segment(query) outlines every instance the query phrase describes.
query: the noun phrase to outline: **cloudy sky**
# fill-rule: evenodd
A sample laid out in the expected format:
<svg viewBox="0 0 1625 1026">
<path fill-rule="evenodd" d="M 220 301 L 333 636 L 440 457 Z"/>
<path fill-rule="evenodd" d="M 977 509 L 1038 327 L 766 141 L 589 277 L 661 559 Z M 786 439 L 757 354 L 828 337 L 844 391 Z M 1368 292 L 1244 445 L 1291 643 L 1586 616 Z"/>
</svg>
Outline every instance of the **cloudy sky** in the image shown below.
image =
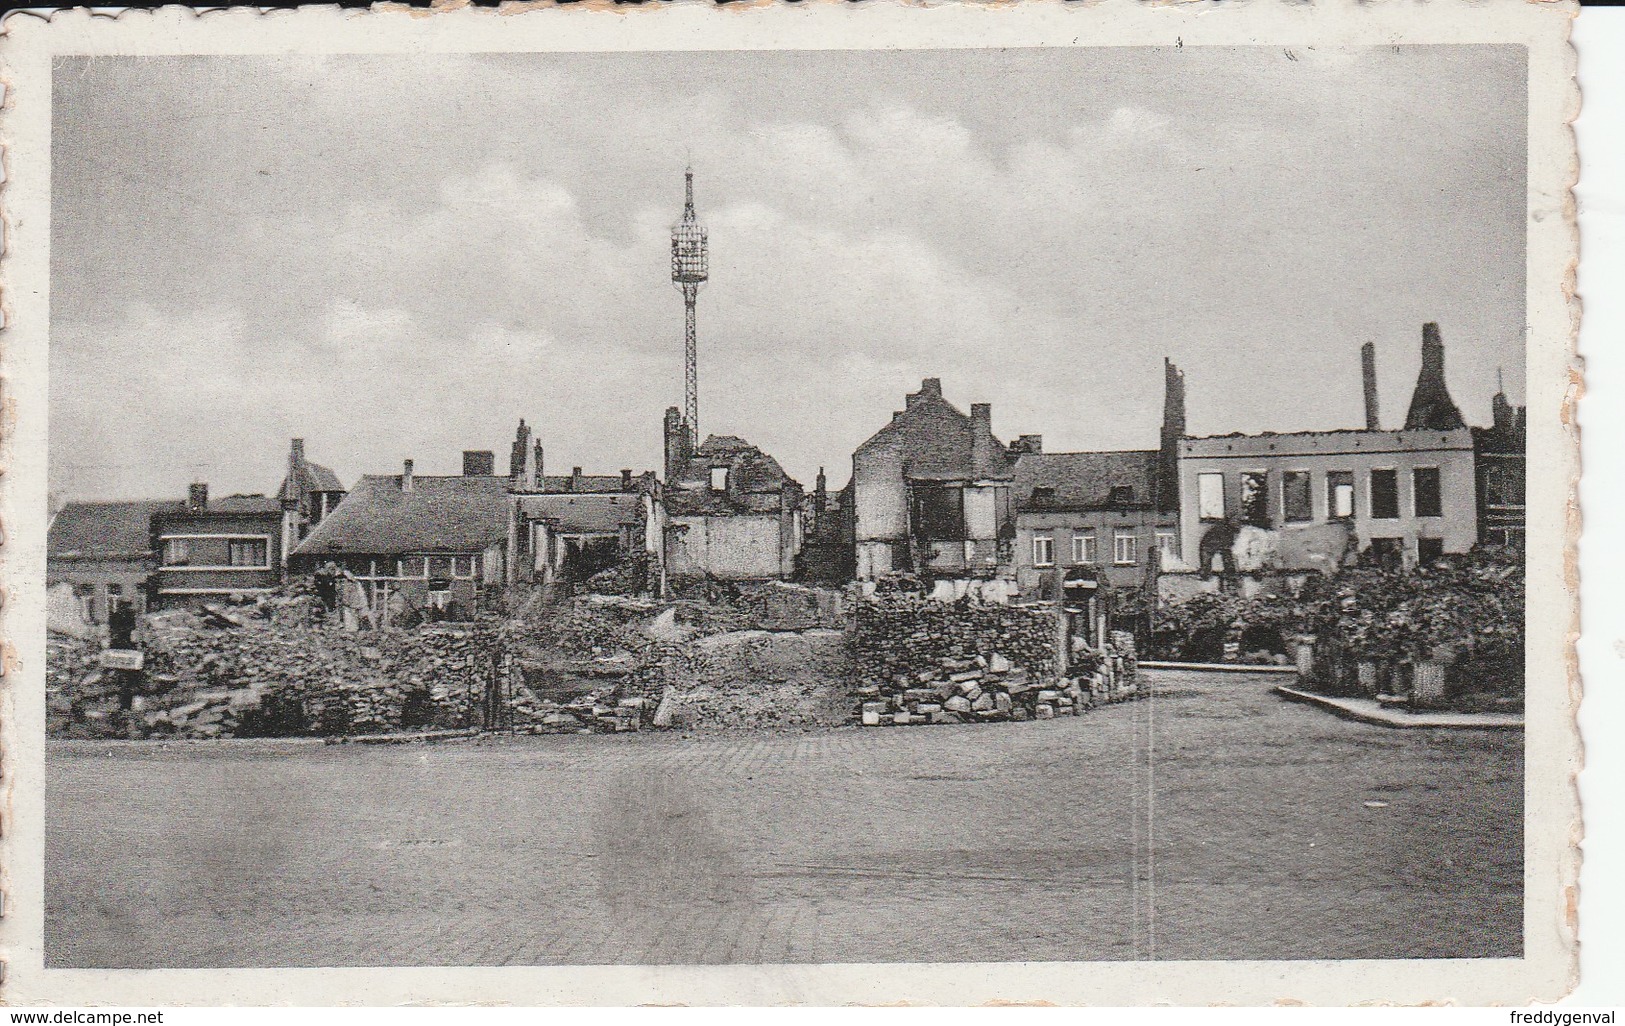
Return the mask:
<svg viewBox="0 0 1625 1026">
<path fill-rule="evenodd" d="M 852 453 L 928 375 L 957 403 L 992 402 L 997 434 L 1043 433 L 1047 450 L 1155 446 L 1165 354 L 1186 368 L 1192 433 L 1360 426 L 1359 345 L 1377 342 L 1385 423 L 1402 422 L 1427 319 L 1442 324 L 1452 392 L 1472 423 L 1486 422 L 1498 366 L 1515 403 L 1523 396 L 1525 91 L 1521 48 L 1417 47 L 1333 51 L 1193 47 L 1074 50 L 420 57 L 62 59 L 55 73 L 50 481 L 61 498 L 168 496 L 201 477 L 218 493 L 274 489 L 291 435 L 348 481 L 414 459 L 422 473 L 457 473 L 462 448 L 497 449 L 500 470 L 518 417 L 537 425 L 551 470 L 659 467 L 663 408 L 682 402 L 682 305 L 669 280 L 668 229 L 681 210 L 683 165 L 692 162 L 713 256 L 699 311 L 702 430 L 748 437 L 808 484 L 821 464 L 844 485 Z"/>
</svg>

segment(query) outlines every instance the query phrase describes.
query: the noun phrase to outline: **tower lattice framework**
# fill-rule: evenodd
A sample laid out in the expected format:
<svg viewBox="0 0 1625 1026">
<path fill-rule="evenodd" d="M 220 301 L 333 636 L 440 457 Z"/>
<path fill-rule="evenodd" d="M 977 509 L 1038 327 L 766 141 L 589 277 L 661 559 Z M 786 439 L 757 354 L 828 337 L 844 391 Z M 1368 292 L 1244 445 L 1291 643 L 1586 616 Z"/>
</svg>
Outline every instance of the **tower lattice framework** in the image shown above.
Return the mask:
<svg viewBox="0 0 1625 1026">
<path fill-rule="evenodd" d="M 684 414 L 690 437 L 696 441 L 699 437 L 696 306 L 699 287 L 708 279 L 708 238 L 706 228 L 697 222 L 693 194 L 693 172 L 691 168 L 685 170 L 685 205 L 681 221 L 672 227 L 671 240 L 672 280 L 685 299 L 685 381 Z"/>
</svg>

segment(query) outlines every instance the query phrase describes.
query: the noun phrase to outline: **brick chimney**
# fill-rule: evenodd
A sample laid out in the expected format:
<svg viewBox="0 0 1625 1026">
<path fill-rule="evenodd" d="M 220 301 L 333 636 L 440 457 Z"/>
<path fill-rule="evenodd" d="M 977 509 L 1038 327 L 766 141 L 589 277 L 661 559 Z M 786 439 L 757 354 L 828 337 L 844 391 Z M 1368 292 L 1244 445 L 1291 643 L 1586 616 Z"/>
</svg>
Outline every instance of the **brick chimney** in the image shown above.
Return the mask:
<svg viewBox="0 0 1625 1026">
<path fill-rule="evenodd" d="M 544 446 L 538 441 L 533 446 L 532 453 L 533 459 L 530 467 L 531 481 L 531 487 L 538 489 L 543 489 L 545 484 L 544 465 Z"/>
<path fill-rule="evenodd" d="M 579 492 L 583 491 L 583 471 L 581 467 L 577 466 L 572 468 L 568 490 L 572 492 Z"/>
<path fill-rule="evenodd" d="M 1010 447 L 1012 452 L 1030 454 L 1042 454 L 1042 434 L 1022 434 Z"/>
<path fill-rule="evenodd" d="M 467 477 L 488 476 L 494 476 L 494 452 L 487 450 L 465 450 L 462 455 L 463 461 L 463 476 Z"/>
<path fill-rule="evenodd" d="M 633 490 L 633 475 L 630 469 L 623 468 L 620 472 L 621 476 L 621 490 L 624 492 L 629 492 Z"/>
<path fill-rule="evenodd" d="M 401 491 L 404 493 L 409 493 L 413 491 L 414 485 L 414 461 L 410 459 L 405 459 L 403 466 L 403 473 L 401 479 Z"/>
<path fill-rule="evenodd" d="M 522 417 L 516 431 L 516 436 L 511 448 L 509 478 L 511 488 L 520 489 L 530 489 L 535 487 L 536 480 L 535 457 L 531 442 L 532 431 Z"/>
<path fill-rule="evenodd" d="M 687 428 L 677 407 L 673 406 L 666 410 L 664 418 L 664 441 L 665 475 L 668 486 L 673 486 L 683 470 L 683 465 L 692 453 L 692 442 Z"/>
<path fill-rule="evenodd" d="M 1365 428 L 1369 431 L 1380 431 L 1380 416 L 1376 375 L 1375 346 L 1373 342 L 1367 341 L 1362 347 L 1362 376 L 1365 418 Z"/>
<path fill-rule="evenodd" d="M 992 459 L 992 449 L 996 442 L 991 433 L 991 403 L 975 403 L 970 406 L 971 426 L 971 474 L 979 474 L 990 466 Z"/>
<path fill-rule="evenodd" d="M 208 496 L 209 492 L 207 482 L 194 482 L 188 488 L 187 511 L 193 513 L 200 513 L 206 511 L 208 507 Z"/>
<path fill-rule="evenodd" d="M 920 390 L 915 393 L 905 395 L 905 409 L 913 407 L 916 402 L 924 398 L 934 398 L 938 399 L 942 398 L 941 382 L 940 378 L 924 378 Z"/>
</svg>

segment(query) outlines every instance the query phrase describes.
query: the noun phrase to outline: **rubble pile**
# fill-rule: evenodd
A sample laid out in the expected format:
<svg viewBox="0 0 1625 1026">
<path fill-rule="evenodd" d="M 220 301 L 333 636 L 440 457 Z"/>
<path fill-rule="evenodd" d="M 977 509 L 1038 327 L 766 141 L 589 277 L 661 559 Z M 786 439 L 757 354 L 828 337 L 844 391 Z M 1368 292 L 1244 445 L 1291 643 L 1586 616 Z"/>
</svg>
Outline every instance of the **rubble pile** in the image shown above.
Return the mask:
<svg viewBox="0 0 1625 1026">
<path fill-rule="evenodd" d="M 1077 680 L 1062 679 L 1058 673 L 1058 625 L 1053 611 L 1005 605 L 937 601 L 893 592 L 857 607 L 851 644 L 859 683 L 854 690 L 863 725 L 1042 719 L 1079 713 L 1093 698 Z"/>
<path fill-rule="evenodd" d="M 742 630 L 710 635 L 681 644 L 660 646 L 637 677 L 641 693 L 652 704 L 673 710 L 674 725 L 709 729 L 790 728 L 850 723 L 851 715 L 846 698 L 852 671 L 845 635 L 839 630 L 817 628 L 803 631 Z"/>
<path fill-rule="evenodd" d="M 356 634 L 310 624 L 308 596 L 293 596 L 285 600 L 159 612 L 145 617 L 136 639 L 146 654 L 146 669 L 137 676 L 131 709 L 120 709 L 120 673 L 97 668 L 97 643 L 55 637 L 51 657 L 53 722 L 61 733 L 82 736 L 167 735 L 185 737 L 344 735 L 412 729 L 461 728 L 478 724 L 482 700 L 494 676 L 505 672 L 503 652 L 494 631 L 473 625 L 449 625 Z"/>
</svg>

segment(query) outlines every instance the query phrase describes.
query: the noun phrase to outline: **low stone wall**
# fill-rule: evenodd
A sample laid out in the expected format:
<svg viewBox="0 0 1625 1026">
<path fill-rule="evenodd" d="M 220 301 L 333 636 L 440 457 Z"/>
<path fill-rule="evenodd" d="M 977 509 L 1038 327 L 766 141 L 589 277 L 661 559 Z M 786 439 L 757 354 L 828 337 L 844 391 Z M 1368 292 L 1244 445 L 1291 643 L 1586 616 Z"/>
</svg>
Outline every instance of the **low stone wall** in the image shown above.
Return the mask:
<svg viewBox="0 0 1625 1026">
<path fill-rule="evenodd" d="M 857 681 L 854 691 L 863 725 L 947 723 L 981 720 L 1044 718 L 1081 711 L 1089 697 L 1078 683 L 1060 677 L 1059 627 L 1053 608 L 943 601 L 904 595 L 883 595 L 857 605 L 850 641 Z"/>
</svg>

